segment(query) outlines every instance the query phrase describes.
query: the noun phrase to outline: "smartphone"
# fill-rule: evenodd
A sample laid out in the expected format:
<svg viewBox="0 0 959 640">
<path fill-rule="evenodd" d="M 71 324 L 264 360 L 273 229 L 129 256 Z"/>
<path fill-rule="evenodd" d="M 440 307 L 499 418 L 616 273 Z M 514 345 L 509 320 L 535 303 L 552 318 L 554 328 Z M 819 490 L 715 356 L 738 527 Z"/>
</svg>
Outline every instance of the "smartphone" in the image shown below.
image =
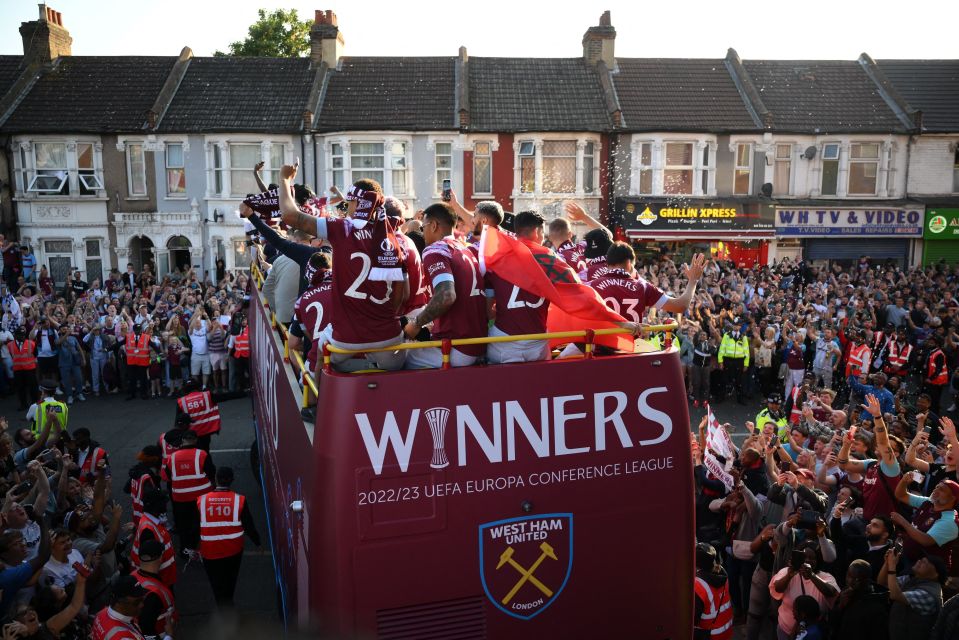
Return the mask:
<svg viewBox="0 0 959 640">
<path fill-rule="evenodd" d="M 447 202 L 451 201 L 451 179 L 444 179 L 442 185 L 442 197 L 443 201 Z"/>
<path fill-rule="evenodd" d="M 931 433 L 932 425 L 928 420 L 926 424 L 924 424 L 923 431 L 928 434 L 930 434 Z"/>
<path fill-rule="evenodd" d="M 33 487 L 33 483 L 30 481 L 25 481 L 15 487 L 14 493 L 19 494 L 23 494 L 29 491 Z"/>
<path fill-rule="evenodd" d="M 791 555 L 790 562 L 790 568 L 798 571 L 805 563 L 806 560 L 804 551 L 800 550 L 793 550 Z"/>
<path fill-rule="evenodd" d="M 46 449 L 40 453 L 37 458 L 41 463 L 45 463 L 52 462 L 55 458 L 55 452 L 51 449 Z"/>
<path fill-rule="evenodd" d="M 901 554 L 903 549 L 903 540 L 901 536 L 898 536 L 895 541 L 893 547 L 896 554 Z"/>
</svg>

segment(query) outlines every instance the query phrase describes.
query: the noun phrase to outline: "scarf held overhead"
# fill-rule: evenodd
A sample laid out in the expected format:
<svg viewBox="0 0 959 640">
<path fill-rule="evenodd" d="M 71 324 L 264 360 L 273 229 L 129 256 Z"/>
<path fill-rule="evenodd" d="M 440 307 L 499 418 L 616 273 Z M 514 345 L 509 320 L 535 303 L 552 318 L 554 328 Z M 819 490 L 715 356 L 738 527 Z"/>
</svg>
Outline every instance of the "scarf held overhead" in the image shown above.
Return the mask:
<svg viewBox="0 0 959 640">
<path fill-rule="evenodd" d="M 372 253 L 373 265 L 367 279 L 374 281 L 403 281 L 406 276 L 404 271 L 405 253 L 396 237 L 396 231 L 403 220 L 393 220 L 386 215 L 385 198 L 382 193 L 364 190 L 353 185 L 345 196 L 348 201 L 356 201 L 357 205 L 353 218 L 354 226 L 361 227 L 367 224 L 372 225 Z"/>
<path fill-rule="evenodd" d="M 607 307 L 596 291 L 580 282 L 571 268 L 550 250 L 545 247 L 519 239 L 513 234 L 486 225 L 481 236 L 479 257 L 481 270 L 484 274 L 488 270 L 526 291 L 550 301 L 547 323 L 547 332 L 581 331 L 589 329 L 617 328 L 625 319 Z M 596 336 L 595 343 L 632 353 L 636 349 L 631 335 Z M 556 339 L 555 344 L 569 343 L 571 339 Z"/>
</svg>

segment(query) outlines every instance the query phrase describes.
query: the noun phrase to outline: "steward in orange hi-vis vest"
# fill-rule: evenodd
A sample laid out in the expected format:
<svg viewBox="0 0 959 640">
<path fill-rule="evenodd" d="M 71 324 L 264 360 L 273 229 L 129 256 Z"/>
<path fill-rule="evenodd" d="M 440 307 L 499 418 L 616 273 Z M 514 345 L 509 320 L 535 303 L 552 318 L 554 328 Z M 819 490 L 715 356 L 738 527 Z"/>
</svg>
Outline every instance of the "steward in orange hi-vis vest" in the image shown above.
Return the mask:
<svg viewBox="0 0 959 640">
<path fill-rule="evenodd" d="M 728 640 L 732 637 L 733 615 L 728 580 L 725 572 L 718 562 L 715 549 L 709 543 L 698 543 L 696 550 L 696 576 L 694 580 L 694 637 L 718 640 Z"/>
</svg>

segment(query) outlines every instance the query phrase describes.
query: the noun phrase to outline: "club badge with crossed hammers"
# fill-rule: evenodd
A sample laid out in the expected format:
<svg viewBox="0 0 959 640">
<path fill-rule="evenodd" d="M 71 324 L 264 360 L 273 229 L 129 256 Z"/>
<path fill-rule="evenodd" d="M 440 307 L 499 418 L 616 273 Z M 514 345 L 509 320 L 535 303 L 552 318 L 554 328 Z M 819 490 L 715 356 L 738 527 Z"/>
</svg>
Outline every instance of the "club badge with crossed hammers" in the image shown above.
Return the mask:
<svg viewBox="0 0 959 640">
<path fill-rule="evenodd" d="M 548 597 L 553 597 L 553 591 L 534 576 L 535 571 L 546 558 L 557 560 L 553 547 L 545 542 L 540 544 L 541 554 L 537 560 L 527 569 L 512 558 L 514 551 L 512 546 L 508 547 L 501 555 L 496 568 L 498 570 L 507 564 L 513 567 L 521 576 L 512 588 L 501 601 L 503 605 L 508 605 L 523 585 L 528 581 Z"/>
</svg>

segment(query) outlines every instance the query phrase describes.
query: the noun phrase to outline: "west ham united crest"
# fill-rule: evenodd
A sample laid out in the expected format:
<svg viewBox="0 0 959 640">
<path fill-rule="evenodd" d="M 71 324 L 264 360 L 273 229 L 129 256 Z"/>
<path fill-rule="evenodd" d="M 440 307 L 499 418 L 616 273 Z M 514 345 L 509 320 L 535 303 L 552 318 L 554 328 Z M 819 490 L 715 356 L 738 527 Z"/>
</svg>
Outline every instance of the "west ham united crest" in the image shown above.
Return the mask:
<svg viewBox="0 0 959 640">
<path fill-rule="evenodd" d="M 558 598 L 570 576 L 573 558 L 573 516 L 569 512 L 513 518 L 479 525 L 479 554 L 480 574 L 485 593 L 496 607 L 508 614 L 524 620 L 532 618 L 543 611 Z"/>
</svg>

